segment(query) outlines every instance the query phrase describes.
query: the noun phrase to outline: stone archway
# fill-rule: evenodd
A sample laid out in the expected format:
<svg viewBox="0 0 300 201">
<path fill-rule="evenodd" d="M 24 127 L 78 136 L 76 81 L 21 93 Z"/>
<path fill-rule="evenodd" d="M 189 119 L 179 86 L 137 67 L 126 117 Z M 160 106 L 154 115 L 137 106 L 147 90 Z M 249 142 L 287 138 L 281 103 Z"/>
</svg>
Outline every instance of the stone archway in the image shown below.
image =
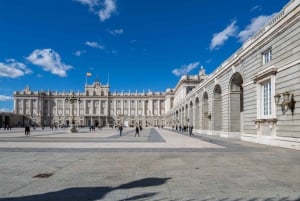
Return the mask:
<svg viewBox="0 0 300 201">
<path fill-rule="evenodd" d="M 193 125 L 194 127 L 194 112 L 193 108 L 194 110 L 193 106 L 193 102 L 191 101 L 190 100 L 189 107 L 189 113 L 188 122 L 188 126 Z"/>
<path fill-rule="evenodd" d="M 244 104 L 243 87 L 243 79 L 240 73 L 237 72 L 232 75 L 230 82 L 229 102 L 229 107 L 230 105 L 229 112 L 229 131 L 232 132 L 241 132 L 242 128 L 242 116 L 244 108 Z"/>
<path fill-rule="evenodd" d="M 206 91 L 203 95 L 202 102 L 202 128 L 203 130 L 207 130 L 209 129 L 209 125 L 210 115 L 208 112 L 209 111 L 208 96 L 207 92 Z"/>
<path fill-rule="evenodd" d="M 222 130 L 222 91 L 220 85 L 216 85 L 214 89 L 213 98 L 213 105 L 212 109 L 213 109 L 212 113 L 212 117 L 213 129 L 214 131 L 218 131 Z"/>
<path fill-rule="evenodd" d="M 194 124 L 195 129 L 200 129 L 200 117 L 199 119 L 200 115 L 200 102 L 198 96 L 195 100 L 195 116 L 194 114 L 195 120 L 195 126 Z"/>
<path fill-rule="evenodd" d="M 185 106 L 184 122 L 184 126 L 187 126 L 188 125 L 189 117 L 189 107 L 187 103 Z"/>
</svg>

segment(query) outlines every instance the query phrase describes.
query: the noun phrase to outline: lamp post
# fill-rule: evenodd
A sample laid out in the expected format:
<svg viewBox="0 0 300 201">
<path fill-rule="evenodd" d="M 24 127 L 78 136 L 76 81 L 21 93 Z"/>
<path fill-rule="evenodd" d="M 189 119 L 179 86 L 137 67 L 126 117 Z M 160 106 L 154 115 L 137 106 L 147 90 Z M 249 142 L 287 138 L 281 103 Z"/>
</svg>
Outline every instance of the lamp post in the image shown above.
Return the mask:
<svg viewBox="0 0 300 201">
<path fill-rule="evenodd" d="M 73 91 L 71 95 L 66 97 L 65 100 L 67 104 L 69 102 L 71 104 L 72 114 L 72 121 L 70 131 L 71 133 L 75 133 L 79 131 L 78 130 L 75 123 L 74 112 L 74 103 L 80 102 L 80 98 L 77 98 L 74 93 Z"/>
</svg>

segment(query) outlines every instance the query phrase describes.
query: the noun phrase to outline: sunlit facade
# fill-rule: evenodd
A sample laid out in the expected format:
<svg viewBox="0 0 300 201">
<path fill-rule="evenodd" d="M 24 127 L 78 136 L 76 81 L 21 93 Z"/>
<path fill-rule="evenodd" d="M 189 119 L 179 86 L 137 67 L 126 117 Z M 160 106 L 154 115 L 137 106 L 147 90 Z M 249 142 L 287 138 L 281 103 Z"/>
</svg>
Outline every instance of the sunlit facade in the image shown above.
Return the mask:
<svg viewBox="0 0 300 201">
<path fill-rule="evenodd" d="M 203 68 L 197 75 L 186 75 L 182 76 L 175 87 L 164 92 L 152 92 L 134 93 L 130 92 L 114 93 L 110 91 L 109 86 L 96 81 L 91 85 L 85 85 L 84 92 L 67 93 L 31 91 L 28 87 L 14 94 L 14 114 L 24 115 L 29 117 L 38 124 L 51 125 L 69 125 L 73 115 L 77 125 L 89 125 L 102 126 L 122 124 L 128 126 L 139 124 L 146 126 L 164 126 L 170 128 L 178 126 L 193 126 L 196 133 L 235 138 L 248 141 L 292 148 L 300 149 L 300 65 L 300 0 L 292 0 L 254 35 L 245 42 L 237 51 L 210 74 L 206 75 Z M 77 100 L 74 104 L 70 104 L 66 99 L 73 95 Z"/>
</svg>

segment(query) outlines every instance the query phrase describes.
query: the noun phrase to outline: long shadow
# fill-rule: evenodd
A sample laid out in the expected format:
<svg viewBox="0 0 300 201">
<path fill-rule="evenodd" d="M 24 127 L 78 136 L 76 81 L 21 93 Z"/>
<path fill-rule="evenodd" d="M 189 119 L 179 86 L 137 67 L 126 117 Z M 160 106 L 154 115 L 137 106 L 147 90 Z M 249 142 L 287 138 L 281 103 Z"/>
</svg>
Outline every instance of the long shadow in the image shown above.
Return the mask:
<svg viewBox="0 0 300 201">
<path fill-rule="evenodd" d="M 99 187 L 89 187 L 69 188 L 58 191 L 45 193 L 43 194 L 32 195 L 20 197 L 4 198 L 0 198 L 0 201 L 54 201 L 52 200 L 59 201 L 73 200 L 84 201 L 89 201 L 98 200 L 103 198 L 109 193 L 113 191 L 121 189 L 144 188 L 154 186 L 159 186 L 165 184 L 170 178 L 157 178 L 146 178 L 138 180 L 123 184 L 115 188 L 107 186 Z M 130 200 L 135 200 L 143 198 L 150 198 L 154 196 L 159 193 L 145 193 L 129 198 L 125 198 L 125 200 L 129 199 Z"/>
</svg>

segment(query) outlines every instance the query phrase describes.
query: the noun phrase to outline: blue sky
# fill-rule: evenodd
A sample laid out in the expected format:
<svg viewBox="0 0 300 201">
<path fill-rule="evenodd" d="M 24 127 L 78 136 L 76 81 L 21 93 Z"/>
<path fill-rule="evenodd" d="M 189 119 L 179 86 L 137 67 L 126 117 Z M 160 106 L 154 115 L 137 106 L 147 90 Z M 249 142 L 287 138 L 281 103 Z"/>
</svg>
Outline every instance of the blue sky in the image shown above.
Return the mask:
<svg viewBox="0 0 300 201">
<path fill-rule="evenodd" d="M 181 75 L 188 74 L 197 74 L 202 65 L 209 74 L 240 47 L 244 41 L 252 35 L 289 1 L 285 0 L 249 0 L 245 1 L 227 0 L 93 0 L 0 0 L 0 111 L 13 111 L 13 92 L 17 90 L 23 90 L 27 84 L 33 90 L 83 91 L 86 78 L 86 72 L 91 72 L 92 76 L 88 78 L 88 84 L 98 79 L 103 85 L 109 81 L 111 91 L 149 91 L 164 91 L 168 88 L 174 88 Z"/>
</svg>

